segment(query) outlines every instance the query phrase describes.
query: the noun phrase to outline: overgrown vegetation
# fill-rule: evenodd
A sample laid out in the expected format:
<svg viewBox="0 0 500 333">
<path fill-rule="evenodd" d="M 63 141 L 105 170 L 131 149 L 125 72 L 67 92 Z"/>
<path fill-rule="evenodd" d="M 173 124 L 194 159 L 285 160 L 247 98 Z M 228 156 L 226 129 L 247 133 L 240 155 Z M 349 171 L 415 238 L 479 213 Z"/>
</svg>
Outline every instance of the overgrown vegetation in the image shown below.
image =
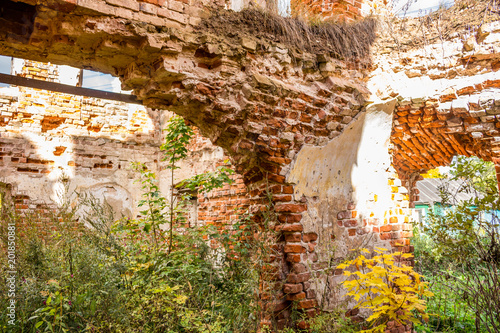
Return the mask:
<svg viewBox="0 0 500 333">
<path fill-rule="evenodd" d="M 7 203 L 2 213 L 1 246 L 7 245 L 7 222 L 15 223 L 17 227 L 17 295 L 15 326 L 9 326 L 5 307 L 0 310 L 1 331 L 21 332 L 256 332 L 259 328 L 259 280 L 276 241 L 275 236 L 266 229 L 273 212 L 264 212 L 262 225 L 254 224 L 249 214 L 223 228 L 210 226 L 186 227 L 184 205 L 189 196 L 170 192 L 170 200 L 161 196 L 155 174 L 139 163 L 135 165 L 143 191 L 142 199 L 139 203 L 141 217 L 136 219 L 116 219 L 110 206 L 85 193 L 78 194 L 77 200 L 67 200 L 57 211 L 45 212 L 16 211 Z M 343 283 L 349 297 L 355 301 L 357 307 L 371 312 L 365 324 L 353 323 L 342 309 L 319 313 L 314 319 L 292 309 L 292 316 L 296 322 L 304 322 L 309 332 L 383 332 L 389 322 L 413 323 L 417 332 L 500 332 L 500 241 L 498 212 L 500 208 L 495 172 L 491 163 L 459 157 L 451 169 L 449 179 L 462 184 L 456 193 L 444 186 L 440 189 L 444 205 L 450 208 L 442 213 L 433 213 L 424 224 L 416 226 L 414 239 L 416 263 L 415 269 L 399 264 L 410 258 L 409 253 L 385 253 L 383 249 L 376 249 L 374 254 L 367 251 L 339 266 L 350 279 Z M 186 156 L 185 146 L 191 133 L 181 118 L 171 119 L 163 148 L 173 180 L 178 161 Z M 212 173 L 207 173 L 184 180 L 178 186 L 203 192 L 218 188 L 231 181 L 229 168 L 222 167 Z M 0 304 L 7 304 L 6 284 L 0 284 Z M 8 269 L 4 262 L 6 251 L 2 251 L 1 275 L 5 276 Z M 461 202 L 455 200 L 458 193 L 468 193 L 471 198 Z M 283 333 L 298 332 L 289 327 Z"/>
<path fill-rule="evenodd" d="M 414 240 L 417 269 L 427 277 L 432 291 L 437 295 L 428 302 L 430 311 L 435 314 L 427 325 L 418 326 L 418 332 L 444 331 L 449 332 L 500 332 L 500 251 L 499 238 L 500 226 L 498 216 L 500 210 L 497 183 L 493 165 L 476 158 L 458 157 L 451 169 L 449 179 L 460 182 L 461 186 L 455 192 L 443 185 L 440 190 L 443 204 L 449 207 L 444 213 L 431 213 L 428 219 L 416 228 Z M 468 194 L 469 199 L 459 201 L 456 197 L 462 193 Z"/>
<path fill-rule="evenodd" d="M 142 165 L 136 164 L 143 190 L 141 218 L 113 220 L 111 209 L 92 196 L 80 194 L 78 206 L 65 204 L 56 212 L 41 214 L 6 209 L 2 217 L 2 247 L 6 242 L 6 222 L 15 222 L 17 227 L 17 266 L 18 276 L 15 326 L 9 326 L 5 307 L 0 310 L 0 327 L 10 332 L 256 332 L 258 323 L 258 278 L 261 262 L 259 254 L 266 255 L 269 247 L 253 238 L 257 228 L 247 216 L 222 229 L 211 226 L 193 227 L 188 230 L 177 228 L 184 220 L 183 207 L 185 196 L 173 203 L 161 196 L 155 174 Z M 170 124 L 164 149 L 171 171 L 175 171 L 177 162 L 184 156 L 182 152 L 190 134 L 181 118 L 173 118 Z M 199 175 L 183 183 L 204 192 L 220 186 L 230 180 L 226 168 L 211 174 Z M 5 284 L 1 284 L 0 304 L 8 304 Z M 2 250 L 2 277 L 7 267 L 4 262 L 6 252 Z M 83 208 L 86 212 L 83 216 L 75 214 Z"/>
</svg>

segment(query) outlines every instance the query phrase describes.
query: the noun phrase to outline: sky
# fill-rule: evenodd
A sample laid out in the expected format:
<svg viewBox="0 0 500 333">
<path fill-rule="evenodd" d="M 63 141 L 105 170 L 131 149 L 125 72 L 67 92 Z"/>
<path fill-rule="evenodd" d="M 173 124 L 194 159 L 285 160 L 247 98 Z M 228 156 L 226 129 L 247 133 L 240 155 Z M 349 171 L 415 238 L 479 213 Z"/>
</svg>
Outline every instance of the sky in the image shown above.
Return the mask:
<svg viewBox="0 0 500 333">
<path fill-rule="evenodd" d="M 449 7 L 454 4 L 454 0 L 393 0 L 394 6 L 395 14 L 399 16 L 417 16 L 423 15 L 431 11 L 437 10 L 440 6 L 444 6 Z M 406 3 L 410 3 L 405 15 L 404 7 Z"/>
<path fill-rule="evenodd" d="M 431 11 L 437 10 L 440 6 L 444 6 L 449 7 L 454 3 L 454 0 L 393 0 L 395 7 L 396 15 L 403 16 L 418 16 L 423 15 Z M 278 0 L 278 7 L 281 15 L 285 15 L 290 12 L 290 0 Z M 406 3 L 410 5 L 405 13 L 403 8 Z"/>
</svg>

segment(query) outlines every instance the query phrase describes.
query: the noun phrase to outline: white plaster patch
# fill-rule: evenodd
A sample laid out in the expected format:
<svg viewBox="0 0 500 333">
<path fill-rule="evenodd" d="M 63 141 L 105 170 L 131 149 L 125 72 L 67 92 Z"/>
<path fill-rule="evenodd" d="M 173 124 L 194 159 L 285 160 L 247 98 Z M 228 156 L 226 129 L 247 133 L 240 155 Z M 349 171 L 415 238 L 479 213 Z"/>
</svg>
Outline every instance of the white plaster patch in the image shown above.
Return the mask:
<svg viewBox="0 0 500 333">
<path fill-rule="evenodd" d="M 317 197 L 321 199 L 342 197 L 355 202 L 360 213 L 368 213 L 366 205 L 370 195 L 377 193 L 381 198 L 386 197 L 390 199 L 390 195 L 379 195 L 383 191 L 388 191 L 386 170 L 390 167 L 390 157 L 388 149 L 392 124 L 392 112 L 396 103 L 395 99 L 385 103 L 372 105 L 340 135 L 322 147 L 304 146 L 297 155 L 287 180 L 295 185 L 295 194 L 296 200 L 302 196 L 311 197 Z M 381 211 L 390 203 L 380 203 Z"/>
</svg>

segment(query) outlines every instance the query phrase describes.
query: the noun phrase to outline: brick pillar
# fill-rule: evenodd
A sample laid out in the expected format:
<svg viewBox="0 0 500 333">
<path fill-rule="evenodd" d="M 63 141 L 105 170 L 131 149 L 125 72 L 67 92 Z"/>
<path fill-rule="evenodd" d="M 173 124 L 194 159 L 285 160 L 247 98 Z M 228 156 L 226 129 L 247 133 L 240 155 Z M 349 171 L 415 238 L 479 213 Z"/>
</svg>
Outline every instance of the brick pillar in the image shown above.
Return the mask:
<svg viewBox="0 0 500 333">
<path fill-rule="evenodd" d="M 293 301 L 297 304 L 296 309 L 304 312 L 311 316 L 317 313 L 317 305 L 314 292 L 310 288 L 310 282 L 311 274 L 305 264 L 306 260 L 318 261 L 315 249 L 317 235 L 313 233 L 304 233 L 301 221 L 303 212 L 307 211 L 307 204 L 293 199 L 293 186 L 285 181 L 285 177 L 264 171 L 259 175 L 254 173 L 245 175 L 244 178 L 256 181 L 248 185 L 252 205 L 249 210 L 254 214 L 255 221 L 261 226 L 261 237 L 271 235 L 269 246 L 270 250 L 264 258 L 265 263 L 262 267 L 259 297 L 262 309 L 261 318 L 261 327 L 267 326 L 271 329 L 280 329 L 291 324 L 290 317 Z"/>
</svg>

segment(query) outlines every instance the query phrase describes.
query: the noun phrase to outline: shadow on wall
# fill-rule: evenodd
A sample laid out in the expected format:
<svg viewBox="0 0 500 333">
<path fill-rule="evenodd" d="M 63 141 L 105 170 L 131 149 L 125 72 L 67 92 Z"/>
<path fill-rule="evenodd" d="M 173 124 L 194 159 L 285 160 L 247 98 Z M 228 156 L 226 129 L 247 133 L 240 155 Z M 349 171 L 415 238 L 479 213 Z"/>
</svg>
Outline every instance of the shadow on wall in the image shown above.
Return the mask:
<svg viewBox="0 0 500 333">
<path fill-rule="evenodd" d="M 152 170 L 156 170 L 157 146 L 142 146 L 132 142 L 118 142 L 101 138 L 93 138 L 81 136 L 65 137 L 55 137 L 32 133 L 14 133 L 4 132 L 0 138 L 1 157 L 0 166 L 0 182 L 12 185 L 12 196 L 30 197 L 29 204 L 19 208 L 26 209 L 30 208 L 34 209 L 62 205 L 68 195 L 72 201 L 76 192 L 88 192 L 101 201 L 106 201 L 113 209 L 117 218 L 124 216 L 132 218 L 136 215 L 136 203 L 140 196 L 140 184 L 135 184 L 136 174 L 131 168 L 131 161 L 145 162 Z"/>
<path fill-rule="evenodd" d="M 39 206 L 57 206 L 62 204 L 65 184 L 69 184 L 69 191 L 88 190 L 98 197 L 109 202 L 119 215 L 134 217 L 134 204 L 140 195 L 139 187 L 134 182 L 136 175 L 131 169 L 131 162 L 135 161 L 145 163 L 153 170 L 157 169 L 161 122 L 157 121 L 159 111 L 146 109 L 142 106 L 15 86 L 0 88 L 0 158 L 0 180 L 13 185 L 13 195 L 28 198 L 32 208 Z M 19 59 L 14 60 L 11 70 L 19 76 L 57 82 L 68 78 L 69 73 L 64 67 Z M 79 70 L 71 69 L 76 74 Z"/>
</svg>

